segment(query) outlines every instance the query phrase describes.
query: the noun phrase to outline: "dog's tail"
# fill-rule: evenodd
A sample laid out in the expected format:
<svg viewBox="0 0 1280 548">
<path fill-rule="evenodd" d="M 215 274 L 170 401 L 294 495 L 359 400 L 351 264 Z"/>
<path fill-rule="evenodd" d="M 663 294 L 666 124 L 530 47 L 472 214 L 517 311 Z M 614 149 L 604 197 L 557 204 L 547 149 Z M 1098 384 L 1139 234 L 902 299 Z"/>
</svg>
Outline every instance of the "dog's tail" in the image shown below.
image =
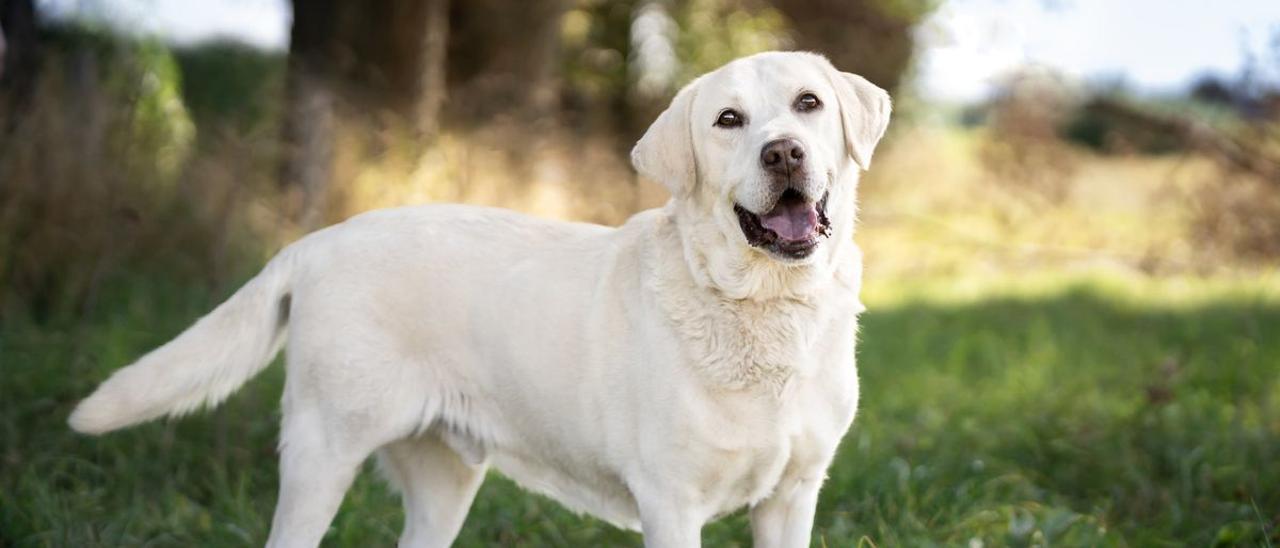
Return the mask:
<svg viewBox="0 0 1280 548">
<path fill-rule="evenodd" d="M 147 354 L 134 363 L 116 372 L 76 408 L 69 419 L 70 426 L 81 433 L 100 434 L 167 415 L 176 416 L 219 403 L 268 365 L 283 343 L 290 306 L 290 285 L 294 259 L 289 249 L 278 255 L 257 275 L 227 300 L 171 341 Z"/>
</svg>

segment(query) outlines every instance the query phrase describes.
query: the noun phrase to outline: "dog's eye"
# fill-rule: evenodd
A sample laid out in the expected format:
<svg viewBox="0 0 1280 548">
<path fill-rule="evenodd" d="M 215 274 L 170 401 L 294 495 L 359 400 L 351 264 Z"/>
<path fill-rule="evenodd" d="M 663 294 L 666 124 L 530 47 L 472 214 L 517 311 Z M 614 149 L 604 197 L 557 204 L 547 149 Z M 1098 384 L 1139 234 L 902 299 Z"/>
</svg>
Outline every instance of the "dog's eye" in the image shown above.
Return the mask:
<svg viewBox="0 0 1280 548">
<path fill-rule="evenodd" d="M 815 110 L 821 107 L 822 103 L 814 93 L 805 93 L 797 98 L 794 107 L 797 111 L 806 112 Z"/>
<path fill-rule="evenodd" d="M 741 127 L 744 123 L 744 118 L 738 111 L 731 109 L 725 109 L 719 113 L 719 114 L 714 125 L 723 128 L 732 128 Z"/>
</svg>

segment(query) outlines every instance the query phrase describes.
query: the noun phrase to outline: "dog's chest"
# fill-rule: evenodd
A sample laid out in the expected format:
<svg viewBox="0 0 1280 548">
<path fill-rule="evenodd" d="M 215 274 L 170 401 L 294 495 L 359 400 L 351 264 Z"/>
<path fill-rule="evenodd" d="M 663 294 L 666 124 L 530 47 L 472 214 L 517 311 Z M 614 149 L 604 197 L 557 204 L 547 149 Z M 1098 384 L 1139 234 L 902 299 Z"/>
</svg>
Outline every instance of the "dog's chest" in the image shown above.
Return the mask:
<svg viewBox="0 0 1280 548">
<path fill-rule="evenodd" d="M 719 398 L 716 403 L 688 415 L 687 429 L 688 439 L 695 440 L 685 447 L 684 462 L 687 467 L 688 481 L 710 514 L 715 515 L 730 511 L 766 496 L 777 482 L 787 463 L 791 450 L 790 422 L 780 411 L 777 401 L 770 401 L 772 397 L 760 397 L 744 394 Z"/>
<path fill-rule="evenodd" d="M 762 394 L 757 391 L 743 391 L 717 397 L 710 405 L 685 410 L 684 439 L 690 440 L 674 452 L 681 455 L 687 476 L 687 485 L 693 487 L 709 517 L 719 516 L 758 502 L 778 488 L 784 476 L 809 467 L 815 458 L 827 454 L 838 442 L 852 412 L 850 399 L 840 395 L 856 391 L 856 387 L 821 386 L 814 377 L 793 378 L 783 395 Z"/>
<path fill-rule="evenodd" d="M 788 470 L 804 470 L 825 461 L 851 421 L 857 402 L 857 382 L 853 356 L 857 307 L 842 308 L 840 299 L 831 299 L 825 307 L 797 301 L 765 303 L 740 302 L 732 303 L 705 302 L 671 316 L 682 339 L 684 356 L 700 386 L 692 389 L 679 415 L 681 439 L 693 440 L 682 448 L 690 485 L 695 486 L 710 515 L 719 515 L 756 502 L 771 493 Z"/>
<path fill-rule="evenodd" d="M 758 389 L 762 387 L 779 394 L 792 376 L 814 361 L 812 353 L 816 333 L 824 319 L 813 305 L 796 301 L 766 303 L 706 297 L 682 303 L 667 303 L 667 312 L 682 347 L 684 360 L 709 385 L 728 390 Z"/>
</svg>

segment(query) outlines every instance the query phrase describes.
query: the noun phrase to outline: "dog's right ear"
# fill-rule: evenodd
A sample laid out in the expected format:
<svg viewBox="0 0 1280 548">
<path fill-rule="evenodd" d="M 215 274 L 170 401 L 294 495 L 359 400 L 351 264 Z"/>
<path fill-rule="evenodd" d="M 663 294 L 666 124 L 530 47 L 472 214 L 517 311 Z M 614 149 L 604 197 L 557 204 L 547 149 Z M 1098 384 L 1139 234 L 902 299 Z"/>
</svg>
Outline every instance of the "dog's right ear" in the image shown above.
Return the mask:
<svg viewBox="0 0 1280 548">
<path fill-rule="evenodd" d="M 698 79 L 685 86 L 677 95 L 668 107 L 647 130 L 634 147 L 631 154 L 632 164 L 640 175 L 663 184 L 676 197 L 683 197 L 691 192 L 696 182 L 697 168 L 691 132 L 692 103 L 697 92 Z"/>
</svg>

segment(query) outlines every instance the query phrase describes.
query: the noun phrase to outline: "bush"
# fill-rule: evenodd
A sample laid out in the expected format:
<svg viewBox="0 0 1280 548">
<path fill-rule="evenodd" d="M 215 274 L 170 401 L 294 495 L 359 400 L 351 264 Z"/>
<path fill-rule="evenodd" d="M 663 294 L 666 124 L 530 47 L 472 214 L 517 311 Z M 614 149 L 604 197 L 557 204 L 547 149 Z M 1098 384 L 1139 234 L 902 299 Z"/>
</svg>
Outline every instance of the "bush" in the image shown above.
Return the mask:
<svg viewBox="0 0 1280 548">
<path fill-rule="evenodd" d="M 82 313 L 93 306 L 99 287 L 123 269 L 149 270 L 216 284 L 229 268 L 233 239 L 227 236 L 228 216 L 238 208 L 226 207 L 228 200 L 248 198 L 235 192 L 255 181 L 243 171 L 246 156 L 193 163 L 195 129 L 182 100 L 178 67 L 169 51 L 157 43 L 123 40 L 89 29 L 70 27 L 49 30 L 43 64 L 29 105 L 24 111 L 0 113 L 9 131 L 0 136 L 0 288 L 0 314 L 29 313 L 39 318 Z M 193 173 L 193 164 L 216 169 Z"/>
</svg>

